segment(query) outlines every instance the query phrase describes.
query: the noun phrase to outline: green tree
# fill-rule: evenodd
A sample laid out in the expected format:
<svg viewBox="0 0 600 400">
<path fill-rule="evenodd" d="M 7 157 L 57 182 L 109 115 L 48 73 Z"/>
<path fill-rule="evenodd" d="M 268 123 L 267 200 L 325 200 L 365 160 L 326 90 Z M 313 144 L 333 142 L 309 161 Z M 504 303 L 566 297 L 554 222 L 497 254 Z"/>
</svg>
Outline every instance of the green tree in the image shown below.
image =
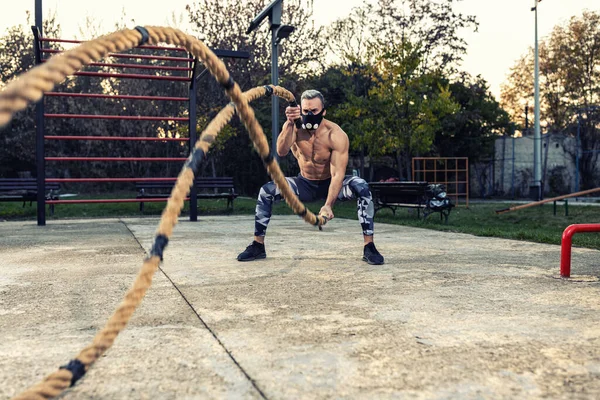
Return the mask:
<svg viewBox="0 0 600 400">
<path fill-rule="evenodd" d="M 540 119 L 543 126 L 550 130 L 563 130 L 573 135 L 577 133 L 577 126 L 580 122 L 580 148 L 587 151 L 580 153 L 580 174 L 583 183 L 582 189 L 596 187 L 600 184 L 600 178 L 596 167 L 600 150 L 600 132 L 598 128 L 600 121 L 600 113 L 596 110 L 600 103 L 600 12 L 585 11 L 580 17 L 574 16 L 565 24 L 554 27 L 552 34 L 541 41 L 539 57 L 540 67 L 540 90 L 541 112 Z M 525 104 L 533 105 L 533 53 L 531 49 L 527 54 L 520 58 L 511 70 L 508 81 L 502 88 L 501 103 L 515 121 L 522 121 L 522 109 Z M 575 150 L 571 155 L 574 159 L 578 156 Z"/>
<path fill-rule="evenodd" d="M 246 31 L 251 21 L 266 5 L 264 0 L 233 1 L 203 0 L 186 6 L 190 20 L 199 38 L 210 47 L 246 51 L 250 52 L 250 59 L 241 61 L 228 61 L 229 68 L 234 77 L 243 89 L 269 83 L 271 64 L 271 44 L 268 20 L 259 27 L 248 35 Z M 303 76 L 323 70 L 325 55 L 323 50 L 326 46 L 326 39 L 322 28 L 315 28 L 312 19 L 313 6 L 312 1 L 300 0 L 287 0 L 283 8 L 282 23 L 294 26 L 295 30 L 288 39 L 281 42 L 279 64 L 280 75 L 283 82 L 288 77 L 294 77 L 288 81 L 295 81 L 297 76 Z"/>
<path fill-rule="evenodd" d="M 419 0 L 379 0 L 374 4 L 367 2 L 351 11 L 350 15 L 333 23 L 329 30 L 329 48 L 338 59 L 339 67 L 356 85 L 344 88 L 346 101 L 335 109 L 334 115 L 344 123 L 343 127 L 350 136 L 353 149 L 366 149 L 370 156 L 390 154 L 396 159 L 399 178 L 410 178 L 410 165 L 412 156 L 431 152 L 435 135 L 439 131 L 443 118 L 458 109 L 452 100 L 446 77 L 454 73 L 466 49 L 466 43 L 460 33 L 465 29 L 477 29 L 477 23 L 474 17 L 453 11 L 453 1 Z"/>
<path fill-rule="evenodd" d="M 458 79 L 449 85 L 452 100 L 460 107 L 455 112 L 442 118 L 441 127 L 436 134 L 433 151 L 435 155 L 445 157 L 469 157 L 470 162 L 478 162 L 493 157 L 495 140 L 502 135 L 510 135 L 514 133 L 515 127 L 508 114 L 499 104 L 489 90 L 487 82 L 480 76 L 474 78 L 464 72 Z"/>
<path fill-rule="evenodd" d="M 19 172 L 35 172 L 35 138 L 34 108 L 32 104 L 24 110 L 16 114 L 8 125 L 0 131 L 0 176 L 7 177 L 14 177 Z M 29 26 L 31 17 L 28 12 L 26 25 L 21 24 L 9 28 L 0 38 L 0 90 L 11 81 L 34 66 L 35 62 L 33 47 L 33 35 Z M 60 26 L 56 23 L 55 16 L 51 15 L 44 23 L 43 30 L 50 36 L 60 33 Z"/>
<path fill-rule="evenodd" d="M 340 62 L 364 64 L 372 59 L 368 49 L 373 44 L 379 43 L 393 48 L 404 41 L 417 44 L 421 62 L 419 66 L 421 72 L 435 71 L 454 72 L 466 50 L 466 43 L 460 34 L 463 29 L 477 29 L 478 25 L 474 16 L 456 12 L 453 8 L 453 0 L 446 1 L 430 0 L 379 0 L 374 4 L 365 1 L 360 7 L 355 7 L 348 16 L 333 23 L 328 31 L 329 46 L 333 53 L 338 56 Z"/>
<path fill-rule="evenodd" d="M 345 119 L 352 119 L 355 128 L 361 135 L 354 135 L 353 148 L 366 146 L 372 156 L 391 154 L 395 156 L 399 177 L 410 179 L 411 157 L 429 151 L 433 145 L 435 134 L 441 127 L 441 119 L 457 110 L 457 105 L 452 101 L 449 86 L 443 86 L 439 75 L 434 73 L 421 73 L 422 59 L 419 47 L 407 41 L 392 47 L 380 43 L 376 50 L 375 63 L 365 70 L 366 74 L 374 80 L 372 86 L 365 95 L 348 94 L 348 102 L 341 106 L 337 114 Z"/>
<path fill-rule="evenodd" d="M 194 2 L 186 7 L 191 22 L 198 37 L 210 47 L 250 52 L 250 60 L 223 60 L 233 77 L 243 90 L 270 83 L 271 71 L 271 42 L 268 20 L 257 29 L 249 34 L 245 33 L 251 21 L 268 3 L 263 0 L 235 1 L 206 0 Z M 312 19 L 313 2 L 304 0 L 286 0 L 283 8 L 282 23 L 294 26 L 296 31 L 279 45 L 279 66 L 280 84 L 294 93 L 298 92 L 298 83 L 308 76 L 322 73 L 324 69 L 326 41 L 323 29 L 314 27 Z M 220 147 L 213 149 L 209 156 L 216 166 L 217 173 L 232 174 L 236 177 L 236 184 L 244 193 L 254 195 L 268 178 L 261 160 L 255 153 L 251 142 L 243 126 L 235 117 L 231 124 L 236 135 L 228 136 Z M 199 115 L 211 116 L 228 102 L 221 87 L 212 79 L 205 78 L 200 82 L 199 93 Z M 270 101 L 266 98 L 252 103 L 258 120 L 270 141 L 271 111 Z M 281 102 L 280 116 L 286 104 Z M 282 168 L 287 172 L 286 163 L 282 162 Z"/>
</svg>

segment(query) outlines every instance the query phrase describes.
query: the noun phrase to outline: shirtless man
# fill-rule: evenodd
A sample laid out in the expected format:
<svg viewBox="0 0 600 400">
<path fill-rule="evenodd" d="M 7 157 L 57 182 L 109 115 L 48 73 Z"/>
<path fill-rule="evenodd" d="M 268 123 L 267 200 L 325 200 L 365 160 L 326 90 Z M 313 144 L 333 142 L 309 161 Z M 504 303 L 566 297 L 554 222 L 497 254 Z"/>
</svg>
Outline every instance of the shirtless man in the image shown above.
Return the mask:
<svg viewBox="0 0 600 400">
<path fill-rule="evenodd" d="M 315 90 L 306 90 L 301 97 L 301 107 L 286 107 L 286 120 L 277 141 L 277 154 L 282 157 L 286 156 L 290 150 L 299 162 L 300 174 L 296 177 L 286 178 L 290 186 L 302 202 L 309 202 L 325 198 L 325 203 L 318 214 L 324 215 L 330 220 L 334 218 L 332 208 L 336 200 L 357 199 L 358 218 L 363 231 L 364 241 L 363 260 L 373 265 L 383 264 L 384 259 L 374 246 L 373 239 L 373 225 L 374 208 L 370 191 L 367 182 L 359 177 L 345 176 L 348 160 L 349 140 L 345 132 L 336 124 L 322 118 L 326 114 L 323 95 Z M 238 261 L 249 261 L 266 258 L 264 240 L 267 227 L 271 217 L 273 204 L 282 200 L 281 192 L 272 181 L 262 186 L 259 194 L 256 208 L 254 241 L 237 257 Z M 295 121 L 299 117 L 302 121 L 302 129 L 296 128 Z"/>
</svg>

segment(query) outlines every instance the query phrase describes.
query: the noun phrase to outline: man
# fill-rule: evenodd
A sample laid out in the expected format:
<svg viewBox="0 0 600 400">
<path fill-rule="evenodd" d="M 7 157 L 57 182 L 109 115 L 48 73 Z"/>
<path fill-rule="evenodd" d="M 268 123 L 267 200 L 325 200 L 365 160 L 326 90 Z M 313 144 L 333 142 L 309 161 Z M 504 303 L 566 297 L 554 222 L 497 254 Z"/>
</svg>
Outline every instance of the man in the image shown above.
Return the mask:
<svg viewBox="0 0 600 400">
<path fill-rule="evenodd" d="M 296 177 L 286 178 L 290 186 L 302 202 L 309 202 L 325 198 L 325 203 L 319 213 L 330 220 L 334 218 L 332 208 L 336 200 L 347 200 L 356 198 L 358 206 L 358 218 L 363 231 L 364 241 L 363 260 L 373 265 L 383 264 L 384 259 L 373 244 L 373 224 L 374 208 L 370 191 L 367 182 L 359 177 L 345 176 L 346 167 L 348 162 L 349 139 L 343 130 L 336 124 L 323 118 L 326 114 L 323 95 L 317 90 L 306 90 L 301 97 L 301 107 L 286 107 L 286 119 L 277 141 L 277 152 L 280 157 L 286 156 L 290 150 L 299 162 L 300 174 Z M 272 181 L 261 187 L 256 208 L 254 241 L 237 257 L 238 261 L 249 261 L 266 258 L 264 240 L 267 227 L 271 217 L 273 204 L 282 200 L 281 192 Z M 301 117 L 301 128 L 296 128 L 295 121 Z"/>
</svg>

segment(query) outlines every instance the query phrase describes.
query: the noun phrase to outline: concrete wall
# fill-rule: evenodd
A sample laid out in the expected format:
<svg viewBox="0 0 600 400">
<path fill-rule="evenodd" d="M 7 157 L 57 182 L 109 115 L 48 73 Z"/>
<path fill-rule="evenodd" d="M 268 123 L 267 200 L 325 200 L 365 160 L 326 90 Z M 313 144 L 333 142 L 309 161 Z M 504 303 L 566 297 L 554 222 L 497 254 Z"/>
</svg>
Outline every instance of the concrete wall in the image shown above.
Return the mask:
<svg viewBox="0 0 600 400">
<path fill-rule="evenodd" d="M 500 195 L 512 196 L 514 187 L 514 192 L 517 197 L 528 197 L 529 187 L 533 182 L 533 165 L 534 143 L 533 136 L 526 136 L 514 139 L 510 137 L 497 139 L 495 143 L 495 157 L 493 168 L 493 182 L 495 194 Z M 544 194 L 564 194 L 574 192 L 576 188 L 576 172 L 575 161 L 572 156 L 575 150 L 576 142 L 575 138 L 560 134 L 544 134 L 542 138 L 542 179 L 544 187 Z"/>
<path fill-rule="evenodd" d="M 518 138 L 506 137 L 498 138 L 495 143 L 495 155 L 493 161 L 476 164 L 469 163 L 469 195 L 475 197 L 501 196 L 512 197 L 529 197 L 529 188 L 533 183 L 533 135 Z M 542 178 L 545 197 L 570 193 L 576 191 L 576 170 L 575 161 L 572 155 L 575 151 L 576 139 L 560 133 L 542 134 Z M 390 157 L 379 157 L 375 159 L 365 156 L 365 180 L 377 180 L 390 176 L 396 176 L 395 161 Z M 354 169 L 359 169 L 360 165 L 359 156 L 350 157 L 348 167 L 351 174 Z"/>
</svg>

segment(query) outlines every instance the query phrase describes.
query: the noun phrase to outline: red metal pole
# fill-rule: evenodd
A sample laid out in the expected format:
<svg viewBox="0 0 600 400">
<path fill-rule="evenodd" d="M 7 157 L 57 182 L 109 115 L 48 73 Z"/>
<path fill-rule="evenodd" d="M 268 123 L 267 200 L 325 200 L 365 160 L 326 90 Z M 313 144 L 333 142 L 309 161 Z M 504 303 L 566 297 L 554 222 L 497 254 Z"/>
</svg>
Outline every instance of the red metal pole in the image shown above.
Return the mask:
<svg viewBox="0 0 600 400">
<path fill-rule="evenodd" d="M 87 182 L 153 182 L 176 181 L 178 177 L 167 177 L 165 178 L 48 178 L 44 181 L 47 183 L 53 183 L 80 182 L 78 183 Z"/>
<path fill-rule="evenodd" d="M 187 67 L 167 66 L 159 66 L 149 65 L 135 64 L 113 63 L 90 63 L 85 66 L 109 67 L 114 68 L 131 68 L 152 70 L 169 71 L 191 71 L 191 68 Z M 48 60 L 43 60 L 44 63 Z"/>
<path fill-rule="evenodd" d="M 143 45 L 136 48 L 149 49 L 161 50 L 174 51 L 180 51 L 187 52 L 187 48 L 173 47 L 163 46 Z M 76 44 L 85 42 L 80 40 L 62 39 L 44 38 L 40 38 L 41 43 L 42 42 L 67 43 Z"/>
<path fill-rule="evenodd" d="M 57 136 L 45 136 L 45 140 L 79 140 L 96 141 L 94 140 L 103 141 L 155 141 L 166 142 L 170 141 L 177 142 L 182 142 L 189 141 L 189 138 L 169 138 L 147 137 L 128 137 L 106 136 Z"/>
<path fill-rule="evenodd" d="M 62 97 L 73 97 L 96 98 L 116 99 L 139 100 L 153 100 L 176 101 L 188 101 L 188 97 L 178 97 L 156 96 L 125 95 L 94 94 L 86 93 L 79 93 L 57 92 L 45 92 L 43 96 Z"/>
<path fill-rule="evenodd" d="M 45 157 L 45 161 L 115 161 L 119 162 L 124 161 L 164 161 L 162 162 L 171 161 L 184 161 L 188 159 L 186 158 L 162 157 Z"/>
<path fill-rule="evenodd" d="M 145 74 L 135 74 L 115 73 L 93 72 L 76 72 L 71 75 L 79 76 L 102 77 L 115 77 L 119 78 L 140 79 L 158 80 L 175 81 L 181 81 L 190 82 L 190 77 L 172 76 L 155 75 Z"/>
<path fill-rule="evenodd" d="M 194 60 L 191 58 L 163 56 L 156 56 L 133 54 L 114 53 L 110 53 L 105 56 L 108 57 L 123 58 L 138 59 L 161 60 L 168 61 L 189 62 Z M 46 53 L 53 54 L 62 53 L 62 50 L 42 49 L 42 53 Z"/>
<path fill-rule="evenodd" d="M 169 198 L 141 198 L 139 199 L 93 199 L 71 200 L 47 200 L 45 204 L 59 204 L 98 203 L 128 203 L 137 202 L 135 203 L 144 202 L 167 202 Z M 185 200 L 189 202 L 189 197 L 186 197 Z"/>
<path fill-rule="evenodd" d="M 74 114 L 43 114 L 47 118 L 68 118 L 91 119 L 106 119 L 119 120 L 160 121 L 187 121 L 188 119 L 184 117 L 165 117 L 143 116 L 131 116 L 109 115 L 96 115 Z"/>
<path fill-rule="evenodd" d="M 86 66 L 108 67 L 113 68 L 121 68 L 144 69 L 148 70 L 171 71 L 191 71 L 192 69 L 188 67 L 168 66 L 161 66 L 149 65 L 137 64 L 115 63 L 91 63 Z"/>
<path fill-rule="evenodd" d="M 588 232 L 600 232 L 600 224 L 574 224 L 567 227 L 564 231 L 562 236 L 561 249 L 561 264 L 560 268 L 561 272 L 561 277 L 566 278 L 570 278 L 571 257 L 572 241 L 572 237 L 575 233 Z"/>
</svg>

